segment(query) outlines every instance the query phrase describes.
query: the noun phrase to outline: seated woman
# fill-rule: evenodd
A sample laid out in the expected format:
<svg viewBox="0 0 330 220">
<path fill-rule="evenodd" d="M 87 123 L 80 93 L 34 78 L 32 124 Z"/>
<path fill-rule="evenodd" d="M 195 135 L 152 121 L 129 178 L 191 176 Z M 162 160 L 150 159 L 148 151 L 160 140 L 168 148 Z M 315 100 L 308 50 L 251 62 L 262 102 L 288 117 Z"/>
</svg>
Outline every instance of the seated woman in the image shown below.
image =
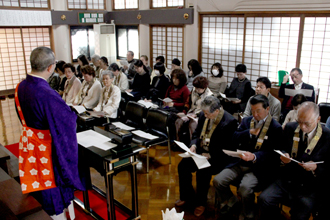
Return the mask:
<svg viewBox="0 0 330 220">
<path fill-rule="evenodd" d="M 141 98 L 146 96 L 146 95 L 149 90 L 150 86 L 150 74 L 149 76 L 148 70 L 141 60 L 136 60 L 134 64 L 135 72 L 136 70 L 137 74 L 135 74 L 131 88 L 132 89 L 126 90 L 126 91 L 132 94 L 135 97 L 129 98 L 137 101 L 141 99 Z"/>
<path fill-rule="evenodd" d="M 64 86 L 63 94 L 62 98 L 66 103 L 67 104 L 72 104 L 81 87 L 81 83 L 79 79 L 75 76 L 76 70 L 74 66 L 70 63 L 67 63 L 63 65 L 64 72 L 66 76 L 67 79 Z"/>
<path fill-rule="evenodd" d="M 225 90 L 227 86 L 227 80 L 223 75 L 223 69 L 221 64 L 217 62 L 218 63 L 214 63 L 211 68 L 211 73 L 208 78 L 209 85 L 208 87 L 212 92 L 215 96 L 219 96 L 219 93 L 225 93 Z"/>
<path fill-rule="evenodd" d="M 113 84 L 117 86 L 121 91 L 122 92 L 124 92 L 129 89 L 129 85 L 128 80 L 126 74 L 125 74 L 121 71 L 119 67 L 116 63 L 112 63 L 109 67 L 109 69 L 114 75 L 114 79 Z"/>
<path fill-rule="evenodd" d="M 65 62 L 61 60 L 56 63 L 55 72 L 57 72 L 59 74 L 60 80 L 58 90 L 57 90 L 60 95 L 63 96 L 63 94 L 65 83 L 67 79 L 67 77 L 65 75 L 63 65 L 64 67 Z"/>
<path fill-rule="evenodd" d="M 189 122 L 189 129 L 190 139 L 191 141 L 192 134 L 195 130 L 197 126 L 198 117 L 200 112 L 202 111 L 201 108 L 201 103 L 207 96 L 214 95 L 208 87 L 208 81 L 206 77 L 199 76 L 194 79 L 193 84 L 194 87 L 190 95 L 185 104 L 183 113 L 178 113 L 179 118 L 176 120 L 175 124 L 176 126 L 177 140 L 180 140 L 179 135 L 181 128 L 184 123 L 185 122 Z"/>
<path fill-rule="evenodd" d="M 283 130 L 288 122 L 297 122 L 297 111 L 300 106 L 302 103 L 307 101 L 307 98 L 302 94 L 296 94 L 292 99 L 291 103 L 293 107 L 293 110 L 289 111 L 289 112 L 286 116 L 284 121 L 282 125 Z"/>
<path fill-rule="evenodd" d="M 79 55 L 77 58 L 78 65 L 77 68 L 77 72 L 75 74 L 77 78 L 81 81 L 83 81 L 83 76 L 81 71 L 81 67 L 86 65 L 90 65 L 89 64 L 88 60 L 86 56 L 82 54 L 83 55 Z"/>
<path fill-rule="evenodd" d="M 193 59 L 191 59 L 188 63 L 187 65 L 189 69 L 189 70 L 186 75 L 187 79 L 187 86 L 190 92 L 193 89 L 193 85 L 192 84 L 194 80 L 197 76 L 205 76 L 204 72 L 203 72 L 202 68 L 197 60 Z"/>
<path fill-rule="evenodd" d="M 92 110 L 96 111 L 100 111 L 104 112 L 106 117 L 109 118 L 113 118 L 113 119 L 117 118 L 117 110 L 118 110 L 121 99 L 121 92 L 119 88 L 117 86 L 113 85 L 114 78 L 114 74 L 109 70 L 105 70 L 102 72 L 103 82 L 104 87 L 102 90 L 100 99 L 98 105 Z"/>
<path fill-rule="evenodd" d="M 75 98 L 73 105 L 81 105 L 90 110 L 94 108 L 98 104 L 101 93 L 102 88 L 100 83 L 95 77 L 95 71 L 92 66 L 86 65 L 81 68 L 81 71 L 83 75 L 84 79 L 82 86 Z"/>
<path fill-rule="evenodd" d="M 109 64 L 108 63 L 108 59 L 106 57 L 102 56 L 99 61 L 100 66 L 99 75 L 100 78 L 99 79 L 101 83 L 103 78 L 102 75 L 103 71 L 108 69 Z"/>
<path fill-rule="evenodd" d="M 153 78 L 150 90 L 149 91 L 147 94 L 146 99 L 147 99 L 158 105 L 160 104 L 159 102 L 159 98 L 164 100 L 165 94 L 170 84 L 169 80 L 165 75 L 165 67 L 163 63 L 159 62 L 157 62 L 154 66 L 155 77 Z"/>
<path fill-rule="evenodd" d="M 231 101 L 227 101 L 227 99 L 222 103 L 225 110 L 231 114 L 242 112 L 245 110 L 247 103 L 252 94 L 253 89 L 252 91 L 251 83 L 246 77 L 245 75 L 247 71 L 246 65 L 242 64 L 238 64 L 235 68 L 235 72 L 237 73 L 237 77 L 233 79 L 229 88 L 226 92 L 226 97 L 232 98 L 236 98 L 239 100 Z"/>
<path fill-rule="evenodd" d="M 174 112 L 178 113 L 183 111 L 185 103 L 189 96 L 190 92 L 187 86 L 186 85 L 187 80 L 185 72 L 181 69 L 174 69 L 171 74 L 171 81 L 172 83 L 167 90 L 164 98 L 168 98 L 172 99 L 172 102 L 165 102 L 163 103 L 163 107 L 167 108 L 171 108 Z"/>
</svg>

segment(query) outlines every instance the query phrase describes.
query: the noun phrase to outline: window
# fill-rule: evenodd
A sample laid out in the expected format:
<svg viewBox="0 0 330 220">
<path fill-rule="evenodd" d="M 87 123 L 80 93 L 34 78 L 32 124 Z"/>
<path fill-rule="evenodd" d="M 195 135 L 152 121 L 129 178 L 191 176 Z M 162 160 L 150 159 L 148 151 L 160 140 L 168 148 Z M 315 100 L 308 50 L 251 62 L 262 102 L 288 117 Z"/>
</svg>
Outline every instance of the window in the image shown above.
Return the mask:
<svg viewBox="0 0 330 220">
<path fill-rule="evenodd" d="M 0 64 L 0 90 L 14 89 L 16 85 L 21 79 L 25 78 L 26 73 L 31 71 L 30 66 L 30 54 L 33 49 L 39 46 L 43 46 L 50 47 L 50 28 L 21 28 L 0 28 L 0 57 L 1 55 Z"/>
<path fill-rule="evenodd" d="M 126 59 L 127 50 L 128 51 L 132 51 L 134 52 L 134 56 L 135 58 L 139 57 L 139 40 L 138 27 L 136 26 L 116 26 L 117 46 L 117 59 Z"/>
<path fill-rule="evenodd" d="M 171 63 L 172 59 L 177 58 L 182 62 L 181 66 L 184 67 L 183 60 L 183 27 L 181 26 L 173 27 L 175 26 L 151 26 L 151 33 L 152 37 L 151 42 L 151 61 L 149 65 L 154 66 L 156 57 L 161 55 L 165 57 L 165 64 L 167 68 L 171 69 Z"/>
<path fill-rule="evenodd" d="M 49 0 L 0 0 L 0 6 L 10 7 L 14 7 L 31 8 L 42 8 L 49 9 L 50 7 L 50 5 Z"/>
<path fill-rule="evenodd" d="M 135 9 L 138 9 L 138 0 L 113 0 L 113 9 L 116 10 Z"/>
<path fill-rule="evenodd" d="M 169 8 L 174 7 L 172 8 L 180 7 L 184 7 L 184 0 L 151 0 L 151 8 Z"/>
<path fill-rule="evenodd" d="M 244 63 L 247 67 L 247 76 L 251 81 L 252 85 L 256 86 L 256 79 L 261 76 L 266 76 L 272 81 L 278 81 L 278 70 L 290 71 L 293 67 L 300 67 L 303 72 L 303 81 L 313 85 L 315 89 L 320 87 L 319 102 L 330 102 L 330 42 L 325 39 L 330 39 L 330 15 L 313 16 L 306 14 L 294 14 L 290 16 L 278 14 L 262 15 L 244 14 L 246 15 L 202 15 L 201 42 L 201 46 L 199 55 L 204 72 L 209 73 L 211 65 L 215 62 L 220 62 L 223 66 L 225 75 L 230 83 L 235 75 L 234 69 L 237 64 Z"/>
<path fill-rule="evenodd" d="M 71 29 L 71 40 L 72 54 L 72 58 L 73 62 L 77 62 L 77 57 L 82 54 L 86 55 L 87 58 L 90 58 L 95 52 L 95 43 L 93 27 L 91 26 L 86 26 L 80 27 L 82 26 L 76 27 L 72 26 Z"/>
<path fill-rule="evenodd" d="M 106 1 L 104 0 L 68 0 L 68 9 L 89 9 L 100 10 L 104 10 L 106 7 Z"/>
</svg>

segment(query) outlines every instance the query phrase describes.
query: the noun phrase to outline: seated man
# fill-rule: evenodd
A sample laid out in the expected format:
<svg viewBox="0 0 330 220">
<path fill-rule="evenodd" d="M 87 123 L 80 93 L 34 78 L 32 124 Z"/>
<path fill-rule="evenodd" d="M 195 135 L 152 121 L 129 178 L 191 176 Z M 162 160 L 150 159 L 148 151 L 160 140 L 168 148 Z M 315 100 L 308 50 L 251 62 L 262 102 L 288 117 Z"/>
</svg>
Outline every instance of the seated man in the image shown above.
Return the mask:
<svg viewBox="0 0 330 220">
<path fill-rule="evenodd" d="M 237 122 L 235 118 L 221 108 L 220 100 L 213 96 L 207 96 L 203 101 L 201 105 L 202 112 L 199 118 L 198 125 L 193 135 L 190 150 L 199 154 L 201 154 L 207 157 L 211 166 L 203 169 L 198 169 L 193 159 L 191 158 L 183 158 L 178 166 L 180 194 L 180 200 L 176 201 L 176 206 L 181 206 L 195 198 L 197 207 L 195 209 L 194 213 L 197 217 L 203 214 L 207 200 L 207 195 L 212 175 L 220 172 L 228 163 L 230 159 L 227 155 L 223 153 L 222 149 L 231 149 L 231 138 L 237 127 Z M 192 172 L 196 172 L 197 189 L 196 196 L 192 184 Z"/>
<path fill-rule="evenodd" d="M 274 120 L 279 121 L 281 110 L 281 104 L 279 100 L 273 96 L 271 95 L 270 91 L 271 87 L 271 83 L 269 79 L 266 77 L 260 77 L 257 79 L 256 94 L 256 95 L 260 94 L 265 95 L 268 99 L 269 100 L 270 114 L 273 118 Z M 244 112 L 243 117 L 247 117 L 252 115 L 251 110 L 250 100 L 249 100 L 246 107 Z"/>
<path fill-rule="evenodd" d="M 128 51 L 127 54 L 127 58 L 128 66 L 126 65 L 123 66 L 124 72 L 127 76 L 128 79 L 133 79 L 136 74 L 136 71 L 134 67 L 134 63 L 136 62 L 136 59 L 134 59 L 134 52 L 132 51 Z"/>
<path fill-rule="evenodd" d="M 234 184 L 239 183 L 237 193 L 242 202 L 242 209 L 241 216 L 247 219 L 254 219 L 254 205 L 255 197 L 254 192 L 257 186 L 259 190 L 272 183 L 277 172 L 280 162 L 277 155 L 274 150 L 280 148 L 280 138 L 282 134 L 282 126 L 276 121 L 275 121 L 269 113 L 269 103 L 267 97 L 263 95 L 255 95 L 250 101 L 253 117 L 248 117 L 244 118 L 239 128 L 233 135 L 233 145 L 238 149 L 245 152 L 240 155 L 241 160 L 236 161 L 230 165 L 216 176 L 213 181 L 221 210 L 220 213 L 224 215 L 232 213 L 233 207 L 239 200 L 233 194 L 230 189 L 230 184 Z"/>
<path fill-rule="evenodd" d="M 329 166 L 327 165 L 330 157 L 329 153 L 330 131 L 319 123 L 320 119 L 318 106 L 312 102 L 303 102 L 298 110 L 298 122 L 292 122 L 287 124 L 284 131 L 284 135 L 283 144 L 285 144 L 285 151 L 283 151 L 286 157 L 280 156 L 281 161 L 284 165 L 281 172 L 280 178 L 263 191 L 259 198 L 259 203 L 261 211 L 261 219 L 279 219 L 280 212 L 278 204 L 284 201 L 288 201 L 291 206 L 290 214 L 292 220 L 301 220 L 305 219 L 308 220 L 316 204 L 316 197 L 326 195 L 329 190 L 328 183 Z M 292 158 L 303 163 L 296 163 L 289 158 Z M 312 162 L 319 162 L 324 160 L 324 163 L 316 164 Z M 322 202 L 317 204 L 323 205 L 327 198 Z"/>
<path fill-rule="evenodd" d="M 283 79 L 283 81 L 279 90 L 279 97 L 283 99 L 281 111 L 285 119 L 286 114 L 291 110 L 293 109 L 293 107 L 291 103 L 293 96 L 289 96 L 285 94 L 285 89 L 293 89 L 297 90 L 302 89 L 313 90 L 311 98 L 306 96 L 306 97 L 308 101 L 316 102 L 315 101 L 315 94 L 314 87 L 311 85 L 304 83 L 303 84 L 302 77 L 303 77 L 301 69 L 297 68 L 293 68 L 290 73 L 290 76 L 294 84 L 292 84 L 286 85 L 289 75 L 285 75 Z"/>
</svg>

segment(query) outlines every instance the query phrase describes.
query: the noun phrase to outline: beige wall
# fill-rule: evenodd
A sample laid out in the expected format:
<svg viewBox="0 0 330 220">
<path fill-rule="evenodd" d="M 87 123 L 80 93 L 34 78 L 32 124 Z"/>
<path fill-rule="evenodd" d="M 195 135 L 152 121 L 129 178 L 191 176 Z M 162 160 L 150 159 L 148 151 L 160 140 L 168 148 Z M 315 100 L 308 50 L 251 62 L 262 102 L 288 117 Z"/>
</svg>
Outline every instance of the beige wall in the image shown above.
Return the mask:
<svg viewBox="0 0 330 220">
<path fill-rule="evenodd" d="M 198 59 L 198 38 L 199 34 L 198 25 L 198 13 L 203 12 L 239 11 L 289 11 L 300 10 L 304 11 L 311 10 L 330 10 L 330 0 L 312 0 L 314 1 L 306 0 L 186 0 L 186 7 L 192 4 L 194 7 L 194 24 L 185 26 L 184 33 L 184 62 L 185 64 L 191 59 Z M 68 62 L 71 60 L 70 39 L 69 29 L 67 25 L 53 26 L 54 34 L 54 40 L 56 59 L 62 59 Z M 139 25 L 140 49 L 140 55 L 144 54 L 150 57 L 150 48 L 149 25 Z M 52 9 L 57 10 L 66 10 L 67 6 L 67 0 L 51 0 Z M 149 9 L 149 0 L 139 0 L 139 9 L 144 10 Z M 107 0 L 107 7 L 108 11 L 111 11 L 111 1 Z M 186 66 L 182 67 L 187 70 Z"/>
</svg>

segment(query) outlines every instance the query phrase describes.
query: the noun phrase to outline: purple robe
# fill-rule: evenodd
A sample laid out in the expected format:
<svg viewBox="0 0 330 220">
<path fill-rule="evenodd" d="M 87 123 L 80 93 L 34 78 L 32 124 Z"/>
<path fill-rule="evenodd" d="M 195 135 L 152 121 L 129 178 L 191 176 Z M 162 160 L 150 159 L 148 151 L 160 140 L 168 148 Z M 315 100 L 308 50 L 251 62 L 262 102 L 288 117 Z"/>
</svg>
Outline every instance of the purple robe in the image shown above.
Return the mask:
<svg viewBox="0 0 330 220">
<path fill-rule="evenodd" d="M 50 189 L 31 193 L 42 205 L 44 210 L 50 215 L 58 214 L 62 213 L 65 208 L 67 208 L 74 196 L 74 189 L 85 190 L 80 180 L 78 172 L 78 146 L 76 136 L 76 115 L 66 104 L 62 99 L 59 94 L 50 87 L 46 80 L 29 75 L 27 75 L 26 79 L 20 83 L 18 90 L 18 96 L 21 107 L 27 126 L 37 129 L 49 129 L 52 137 L 52 153 L 53 167 L 56 185 L 57 187 Z"/>
</svg>

